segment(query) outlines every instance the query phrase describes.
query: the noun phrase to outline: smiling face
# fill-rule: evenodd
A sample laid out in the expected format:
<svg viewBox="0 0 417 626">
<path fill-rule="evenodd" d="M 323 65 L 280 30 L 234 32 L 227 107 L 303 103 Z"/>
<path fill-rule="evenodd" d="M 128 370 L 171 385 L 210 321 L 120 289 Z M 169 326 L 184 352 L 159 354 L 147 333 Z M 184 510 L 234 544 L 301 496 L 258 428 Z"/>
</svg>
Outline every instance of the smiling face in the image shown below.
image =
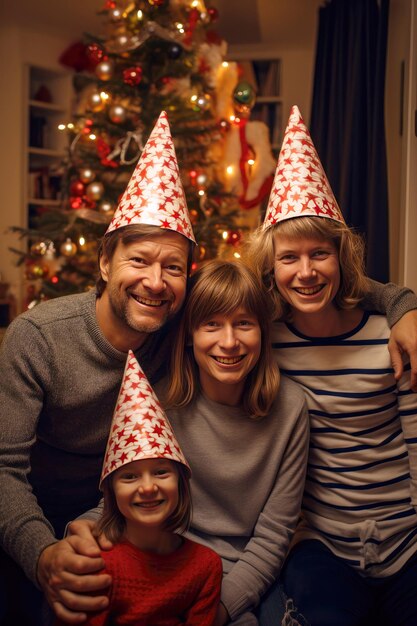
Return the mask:
<svg viewBox="0 0 417 626">
<path fill-rule="evenodd" d="M 240 307 L 230 314 L 217 313 L 213 315 L 194 330 L 192 334 L 192 340 L 194 357 L 199 369 L 200 384 L 205 395 L 214 401 L 230 405 L 236 405 L 240 403 L 242 397 L 245 381 L 248 375 L 258 362 L 261 348 L 261 331 L 257 318 L 243 307 Z"/>
<path fill-rule="evenodd" d="M 333 301 L 340 287 L 340 270 L 338 252 L 334 243 L 330 240 L 303 237 L 295 238 L 284 236 L 278 232 L 274 236 L 274 276 L 279 291 L 284 300 L 290 305 L 294 323 L 298 328 L 306 315 L 312 319 L 316 313 L 321 325 L 325 323 L 326 315 L 334 315 L 337 309 Z"/>
<path fill-rule="evenodd" d="M 118 508 L 126 521 L 126 527 L 125 534 L 128 540 L 140 547 L 145 528 L 148 533 L 165 533 L 165 522 L 175 510 L 178 504 L 178 470 L 175 463 L 169 459 L 157 458 L 143 459 L 129 463 L 115 471 L 112 479 L 114 494 Z"/>
<path fill-rule="evenodd" d="M 106 282 L 106 288 L 97 302 L 97 316 L 100 327 L 107 339 L 117 348 L 125 351 L 130 348 L 136 348 L 143 343 L 149 333 L 156 331 L 179 310 L 185 297 L 187 277 L 187 265 L 189 244 L 185 237 L 175 232 L 165 231 L 161 234 L 151 235 L 126 244 L 120 240 L 111 259 L 103 256 L 100 261 L 101 276 Z"/>
</svg>

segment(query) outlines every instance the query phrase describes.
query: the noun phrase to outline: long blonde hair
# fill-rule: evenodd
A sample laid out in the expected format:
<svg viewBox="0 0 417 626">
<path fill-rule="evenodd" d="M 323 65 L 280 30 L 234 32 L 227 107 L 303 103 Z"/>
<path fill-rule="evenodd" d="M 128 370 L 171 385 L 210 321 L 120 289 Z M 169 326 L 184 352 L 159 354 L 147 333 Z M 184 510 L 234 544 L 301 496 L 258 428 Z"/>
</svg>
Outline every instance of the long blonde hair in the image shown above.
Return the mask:
<svg viewBox="0 0 417 626">
<path fill-rule="evenodd" d="M 191 278 L 190 289 L 172 353 L 170 382 L 165 401 L 167 407 L 179 407 L 189 405 L 199 390 L 199 374 L 191 343 L 193 332 L 213 315 L 220 314 L 229 315 L 241 306 L 247 309 L 258 321 L 261 331 L 261 354 L 258 362 L 248 376 L 245 386 L 242 402 L 250 417 L 259 418 L 268 414 L 279 388 L 279 372 L 272 354 L 270 332 L 272 310 L 268 296 L 254 273 L 242 262 L 231 262 L 219 260 L 214 260 L 207 263 Z"/>
<path fill-rule="evenodd" d="M 363 298 L 368 289 L 368 281 L 364 268 L 364 243 L 362 237 L 354 232 L 345 224 L 331 219 L 318 217 L 299 217 L 284 220 L 268 228 L 260 227 L 252 234 L 245 248 L 244 254 L 246 262 L 252 267 L 270 295 L 274 308 L 274 319 L 285 318 L 289 313 L 289 306 L 279 293 L 274 276 L 275 251 L 274 240 L 276 235 L 297 239 L 305 237 L 331 241 L 335 244 L 338 252 L 341 280 L 339 289 L 335 297 L 335 305 L 341 309 L 348 309 L 356 307 Z"/>
</svg>

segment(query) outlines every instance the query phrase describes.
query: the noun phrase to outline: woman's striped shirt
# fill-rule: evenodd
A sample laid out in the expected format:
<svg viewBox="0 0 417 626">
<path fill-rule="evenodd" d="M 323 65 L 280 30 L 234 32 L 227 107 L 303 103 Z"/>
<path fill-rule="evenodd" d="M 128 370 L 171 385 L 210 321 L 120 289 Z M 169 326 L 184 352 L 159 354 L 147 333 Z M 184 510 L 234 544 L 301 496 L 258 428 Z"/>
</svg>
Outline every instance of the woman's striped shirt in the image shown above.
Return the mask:
<svg viewBox="0 0 417 626">
<path fill-rule="evenodd" d="M 302 519 L 296 534 L 296 541 L 313 538 L 322 541 L 335 553 L 366 576 L 381 577 L 395 573 L 417 550 L 417 394 L 410 392 L 410 369 L 408 364 L 401 380 L 395 381 L 387 345 L 390 331 L 385 316 L 364 313 L 361 323 L 351 332 L 337 337 L 311 338 L 301 334 L 289 324 L 274 323 L 273 347 L 281 372 L 300 384 L 306 393 L 311 425 L 310 450 Z"/>
</svg>

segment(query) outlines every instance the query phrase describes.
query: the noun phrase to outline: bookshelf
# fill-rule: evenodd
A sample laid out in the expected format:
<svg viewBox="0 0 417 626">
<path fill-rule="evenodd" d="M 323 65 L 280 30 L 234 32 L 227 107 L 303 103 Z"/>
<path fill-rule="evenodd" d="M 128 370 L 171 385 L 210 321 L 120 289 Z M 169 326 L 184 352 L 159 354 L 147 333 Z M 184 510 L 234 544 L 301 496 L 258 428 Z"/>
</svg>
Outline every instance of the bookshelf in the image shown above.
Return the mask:
<svg viewBox="0 0 417 626">
<path fill-rule="evenodd" d="M 61 203 L 62 164 L 66 154 L 67 140 L 66 133 L 61 132 L 58 128 L 59 123 L 65 123 L 69 120 L 71 101 L 71 80 L 69 74 L 63 71 L 32 65 L 26 65 L 26 90 L 25 113 L 26 122 L 25 147 L 24 198 L 28 225 L 31 226 L 32 221 L 42 207 L 59 207 Z"/>
<path fill-rule="evenodd" d="M 282 118 L 283 100 L 281 94 L 281 60 L 278 58 L 260 58 L 244 59 L 239 58 L 233 59 L 237 62 L 241 69 L 241 80 L 247 81 L 254 87 L 256 94 L 256 102 L 251 112 L 250 119 L 263 121 L 268 127 L 270 134 L 270 142 L 275 153 L 278 153 L 282 140 Z"/>
</svg>

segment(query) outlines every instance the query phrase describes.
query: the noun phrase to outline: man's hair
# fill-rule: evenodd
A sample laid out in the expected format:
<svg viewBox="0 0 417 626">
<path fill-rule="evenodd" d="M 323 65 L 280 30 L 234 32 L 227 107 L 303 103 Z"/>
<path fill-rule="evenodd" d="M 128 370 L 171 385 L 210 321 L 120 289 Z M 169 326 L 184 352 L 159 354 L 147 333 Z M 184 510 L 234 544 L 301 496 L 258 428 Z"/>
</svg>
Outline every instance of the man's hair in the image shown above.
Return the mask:
<svg viewBox="0 0 417 626">
<path fill-rule="evenodd" d="M 120 512 L 116 500 L 113 484 L 114 471 L 104 479 L 102 486 L 104 501 L 103 513 L 98 523 L 96 531 L 97 536 L 104 533 L 109 540 L 115 543 L 120 541 L 124 533 L 126 526 L 126 522 L 124 517 Z M 178 502 L 176 508 L 167 519 L 164 524 L 164 530 L 174 532 L 182 533 L 189 529 L 191 519 L 192 505 L 188 471 L 182 463 L 172 461 L 175 465 L 178 471 Z"/>
<path fill-rule="evenodd" d="M 271 296 L 275 309 L 274 318 L 279 319 L 288 316 L 290 311 L 289 305 L 282 297 L 277 287 L 274 276 L 275 251 L 274 239 L 277 234 L 294 239 L 311 238 L 333 242 L 338 252 L 340 271 L 340 286 L 335 298 L 335 305 L 341 309 L 348 309 L 356 307 L 369 289 L 364 267 L 364 254 L 365 248 L 363 238 L 345 224 L 331 219 L 318 217 L 299 217 L 284 220 L 266 229 L 261 226 L 253 233 L 248 242 L 244 253 L 245 259 L 257 274 Z"/>
<path fill-rule="evenodd" d="M 110 261 L 113 256 L 119 241 L 126 245 L 138 239 L 145 239 L 150 236 L 162 236 L 166 233 L 176 232 L 169 229 L 163 229 L 157 226 L 142 224 L 133 224 L 116 229 L 103 237 L 98 250 L 98 262 L 99 272 L 96 284 L 96 291 L 98 296 L 101 296 L 105 289 L 107 283 L 102 277 L 100 271 L 100 261 L 103 256 Z M 193 243 L 189 240 L 189 250 L 187 268 L 187 274 L 190 271 L 194 247 Z"/>
<path fill-rule="evenodd" d="M 272 311 L 269 298 L 254 273 L 242 262 L 230 262 L 219 260 L 214 260 L 207 263 L 191 278 L 190 288 L 172 353 L 170 381 L 165 403 L 169 407 L 179 407 L 188 405 L 199 390 L 199 373 L 192 346 L 192 334 L 202 324 L 217 314 L 230 315 L 240 307 L 244 308 L 257 319 L 261 332 L 261 347 L 259 361 L 248 375 L 244 388 L 243 405 L 251 418 L 260 418 L 268 414 L 279 388 L 279 372 L 272 354 L 270 328 Z"/>
</svg>

